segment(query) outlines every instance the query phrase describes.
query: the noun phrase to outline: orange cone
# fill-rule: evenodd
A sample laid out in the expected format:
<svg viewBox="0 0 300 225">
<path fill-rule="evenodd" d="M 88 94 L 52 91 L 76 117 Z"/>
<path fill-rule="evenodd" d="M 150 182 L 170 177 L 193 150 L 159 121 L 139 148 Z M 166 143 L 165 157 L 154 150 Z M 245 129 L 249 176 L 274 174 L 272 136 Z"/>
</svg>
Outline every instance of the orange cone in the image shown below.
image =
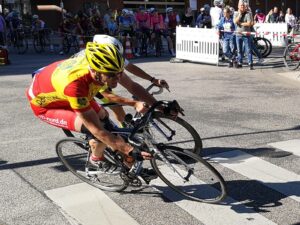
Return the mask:
<svg viewBox="0 0 300 225">
<path fill-rule="evenodd" d="M 134 55 L 133 55 L 131 46 L 130 39 L 129 35 L 126 36 L 125 49 L 125 56 L 127 59 L 131 59 L 134 58 Z"/>
</svg>

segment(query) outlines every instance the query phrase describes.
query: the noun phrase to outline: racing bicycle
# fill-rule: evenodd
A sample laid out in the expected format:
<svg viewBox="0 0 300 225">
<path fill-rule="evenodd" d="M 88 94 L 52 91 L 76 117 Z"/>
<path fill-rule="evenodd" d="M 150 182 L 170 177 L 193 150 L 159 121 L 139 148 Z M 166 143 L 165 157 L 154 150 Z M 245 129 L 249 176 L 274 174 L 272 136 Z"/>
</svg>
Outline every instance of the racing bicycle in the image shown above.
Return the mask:
<svg viewBox="0 0 300 225">
<path fill-rule="evenodd" d="M 202 147 L 202 141 L 200 136 L 196 130 L 187 122 L 179 116 L 175 117 L 171 115 L 167 115 L 159 111 L 155 111 L 152 115 L 151 119 L 151 123 L 148 128 L 157 141 L 166 145 L 170 145 L 183 148 L 191 151 L 197 154 L 201 153 Z M 152 95 L 157 95 L 162 93 L 164 88 L 158 87 L 152 84 L 145 89 Z M 69 137 L 83 136 L 83 134 L 75 132 L 65 129 L 62 131 Z M 125 120 L 133 118 L 132 121 L 137 120 L 143 116 L 137 112 L 134 116 L 129 115 L 131 114 L 126 115 Z M 112 103 L 99 103 L 103 107 L 112 107 L 117 106 L 120 104 Z M 119 127 L 111 121 L 114 127 Z M 133 96 L 134 99 L 138 100 L 137 98 Z"/>
<path fill-rule="evenodd" d="M 222 201 L 226 196 L 226 187 L 224 179 L 221 175 L 213 166 L 198 155 L 187 149 L 165 144 L 156 140 L 153 136 L 150 129 L 157 108 L 164 107 L 164 114 L 168 115 L 175 110 L 182 114 L 182 110 L 176 101 L 156 101 L 142 117 L 134 121 L 131 128 L 120 128 L 114 127 L 109 131 L 114 134 L 119 135 L 137 149 L 149 152 L 154 157 L 150 160 L 135 161 L 134 165 L 130 169 L 124 162 L 124 156 L 117 151 L 114 151 L 107 147 L 104 152 L 104 157 L 118 166 L 121 170 L 117 173 L 110 173 L 97 171 L 89 169 L 89 161 L 91 150 L 88 141 L 83 138 L 70 137 L 60 140 L 56 145 L 56 151 L 62 163 L 75 175 L 83 181 L 97 188 L 108 191 L 123 191 L 129 186 L 134 188 L 143 186 L 142 180 L 147 184 L 153 181 L 140 176 L 143 168 L 150 165 L 155 171 L 161 181 L 178 193 L 191 200 L 208 203 L 216 203 Z M 154 185 L 159 188 L 163 184 L 159 182 Z"/>
</svg>

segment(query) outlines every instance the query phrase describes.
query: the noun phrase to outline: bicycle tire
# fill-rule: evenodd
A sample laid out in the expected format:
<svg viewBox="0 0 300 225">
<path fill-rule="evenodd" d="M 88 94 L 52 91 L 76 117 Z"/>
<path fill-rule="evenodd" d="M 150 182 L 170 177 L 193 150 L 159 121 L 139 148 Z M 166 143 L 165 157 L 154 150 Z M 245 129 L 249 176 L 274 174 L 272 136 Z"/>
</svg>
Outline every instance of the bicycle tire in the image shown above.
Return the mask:
<svg viewBox="0 0 300 225">
<path fill-rule="evenodd" d="M 271 54 L 273 49 L 271 41 L 265 38 L 264 38 L 268 46 L 268 52 L 262 57 L 266 58 L 267 57 Z"/>
<path fill-rule="evenodd" d="M 38 37 L 34 37 L 33 41 L 33 45 L 36 53 L 41 53 L 43 50 L 42 40 Z"/>
<path fill-rule="evenodd" d="M 69 52 L 71 47 L 69 42 L 68 37 L 66 37 L 63 39 L 62 46 L 62 51 L 65 53 L 63 54 L 68 54 Z"/>
<path fill-rule="evenodd" d="M 299 54 L 300 47 L 299 44 L 295 44 L 294 43 L 290 44 L 285 48 L 283 57 L 285 66 L 290 70 L 296 70 L 300 65 L 300 58 L 298 54 Z"/>
<path fill-rule="evenodd" d="M 18 37 L 17 42 L 17 48 L 18 54 L 25 54 L 28 48 L 28 43 L 26 38 L 22 37 Z"/>
<path fill-rule="evenodd" d="M 153 112 L 152 120 L 149 124 L 147 128 L 150 132 L 153 137 L 158 143 L 162 143 L 165 145 L 170 145 L 183 148 L 197 154 L 200 154 L 203 146 L 201 138 L 197 131 L 187 122 L 179 117 L 173 117 L 169 115 L 165 115 L 160 112 Z M 161 134 L 163 130 L 164 134 Z M 173 140 L 167 140 L 171 138 Z"/>
<path fill-rule="evenodd" d="M 56 152 L 60 160 L 68 170 L 74 174 L 77 177 L 83 181 L 93 186 L 102 190 L 109 191 L 121 191 L 127 188 L 128 184 L 121 178 L 121 174 L 115 175 L 106 173 L 102 173 L 95 171 L 89 171 L 87 168 L 87 161 L 89 157 L 90 153 L 90 148 L 87 141 L 79 138 L 65 138 L 56 143 Z M 84 146 L 86 148 L 79 147 L 79 145 Z"/>
<path fill-rule="evenodd" d="M 218 171 L 201 157 L 189 151 L 172 146 L 166 146 L 162 151 L 162 157 L 157 154 L 151 160 L 151 164 L 153 168 L 162 181 L 175 191 L 189 199 L 200 202 L 209 203 L 217 203 L 225 199 L 227 194 L 225 181 Z M 163 191 L 164 189 L 158 181 L 153 181 L 159 183 L 154 186 L 158 189 L 162 188 Z M 168 163 L 163 160 L 163 156 L 167 159 Z"/>
<path fill-rule="evenodd" d="M 265 39 L 266 38 L 258 37 L 254 37 L 253 40 L 254 44 L 261 55 L 261 57 L 265 58 L 265 56 L 268 52 L 269 51 L 268 49 L 268 45 Z M 255 52 L 252 50 L 253 55 L 257 56 Z"/>
</svg>

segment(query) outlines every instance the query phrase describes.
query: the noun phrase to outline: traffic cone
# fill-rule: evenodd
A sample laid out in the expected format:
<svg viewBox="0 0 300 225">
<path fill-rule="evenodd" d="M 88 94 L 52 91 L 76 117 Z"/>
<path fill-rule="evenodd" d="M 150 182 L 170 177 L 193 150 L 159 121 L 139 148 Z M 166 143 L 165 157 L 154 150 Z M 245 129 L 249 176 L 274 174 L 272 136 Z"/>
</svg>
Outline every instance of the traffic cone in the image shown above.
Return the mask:
<svg viewBox="0 0 300 225">
<path fill-rule="evenodd" d="M 131 59 L 134 58 L 134 55 L 133 55 L 131 46 L 130 39 L 129 35 L 126 36 L 125 49 L 125 56 L 127 59 Z"/>
<path fill-rule="evenodd" d="M 79 45 L 80 51 L 85 49 L 85 44 L 82 36 L 80 36 L 79 39 Z"/>
</svg>

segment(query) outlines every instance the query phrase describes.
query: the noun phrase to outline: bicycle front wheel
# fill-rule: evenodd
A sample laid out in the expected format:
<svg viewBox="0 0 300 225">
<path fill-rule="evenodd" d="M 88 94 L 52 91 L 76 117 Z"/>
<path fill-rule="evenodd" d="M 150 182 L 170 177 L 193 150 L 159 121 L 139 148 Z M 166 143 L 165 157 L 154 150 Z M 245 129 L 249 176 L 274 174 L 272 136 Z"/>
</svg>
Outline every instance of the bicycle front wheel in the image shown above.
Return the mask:
<svg viewBox="0 0 300 225">
<path fill-rule="evenodd" d="M 284 57 L 284 62 L 286 66 L 289 70 L 295 70 L 299 67 L 300 63 L 300 58 L 299 51 L 300 45 L 298 44 L 289 44 L 285 49 L 283 59 Z"/>
<path fill-rule="evenodd" d="M 180 117 L 173 117 L 169 115 L 165 115 L 160 112 L 155 112 L 147 128 L 150 133 L 154 139 L 158 143 L 162 143 L 165 145 L 169 145 L 179 147 L 193 152 L 199 154 L 202 149 L 202 141 L 199 135 L 195 129 L 188 123 Z"/>
<path fill-rule="evenodd" d="M 88 161 L 90 154 L 90 148 L 88 142 L 82 139 L 78 138 L 66 138 L 59 141 L 56 145 L 56 151 L 59 158 L 69 171 L 70 171 L 76 176 L 83 181 L 97 188 L 107 191 L 122 191 L 127 187 L 127 183 L 121 178 L 121 174 L 114 175 L 110 173 L 105 173 L 98 171 L 90 170 L 88 167 Z"/>
<path fill-rule="evenodd" d="M 222 201 L 226 196 L 226 189 L 225 182 L 223 178 L 216 169 L 203 159 L 194 153 L 172 146 L 165 146 L 161 155 L 157 155 L 151 160 L 151 164 L 162 181 L 174 190 L 184 196 L 192 200 L 207 203 L 216 203 Z M 154 184 L 158 190 L 162 185 L 157 180 Z"/>
</svg>

